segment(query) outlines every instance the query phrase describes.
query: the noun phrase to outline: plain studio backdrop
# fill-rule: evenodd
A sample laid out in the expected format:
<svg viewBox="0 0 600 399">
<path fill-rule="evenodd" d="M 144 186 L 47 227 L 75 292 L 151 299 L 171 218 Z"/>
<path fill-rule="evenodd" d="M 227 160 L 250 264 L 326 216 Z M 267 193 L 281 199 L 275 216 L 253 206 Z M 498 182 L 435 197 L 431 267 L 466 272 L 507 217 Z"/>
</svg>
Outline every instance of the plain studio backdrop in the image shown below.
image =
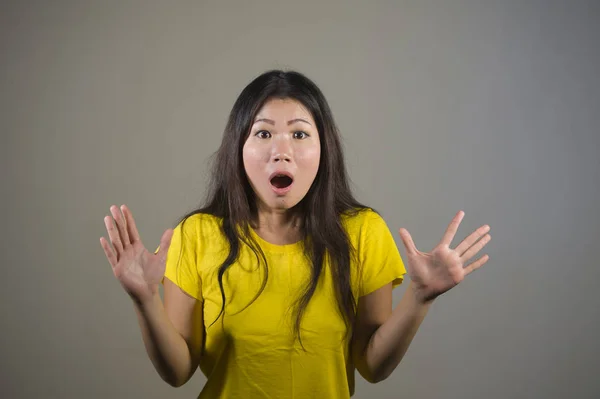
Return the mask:
<svg viewBox="0 0 600 399">
<path fill-rule="evenodd" d="M 0 110 L 2 194 L 2 254 L 0 396 L 6 398 L 194 398 L 206 381 L 199 371 L 183 388 L 173 389 L 160 380 L 145 352 L 132 304 L 114 276 L 98 241 L 106 232 L 102 220 L 111 204 L 129 204 L 147 247 L 154 250 L 163 231 L 204 198 L 209 159 L 219 145 L 228 114 L 241 89 L 259 74 L 271 68 L 296 69 L 314 80 L 327 96 L 342 134 L 349 172 L 357 198 L 382 212 L 404 257 L 405 250 L 396 231 L 405 226 L 419 249 L 429 251 L 439 240 L 454 214 L 461 209 L 467 212 L 454 244 L 483 223 L 491 225 L 490 262 L 436 301 L 401 364 L 389 379 L 373 386 L 357 376 L 356 398 L 600 398 L 599 295 L 600 267 L 597 254 L 599 237 L 600 3 L 593 1 L 401 1 L 341 2 L 315 1 L 269 1 L 4 1 L 0 7 Z M 407 284 L 394 291 L 394 304 L 398 304 Z"/>
</svg>

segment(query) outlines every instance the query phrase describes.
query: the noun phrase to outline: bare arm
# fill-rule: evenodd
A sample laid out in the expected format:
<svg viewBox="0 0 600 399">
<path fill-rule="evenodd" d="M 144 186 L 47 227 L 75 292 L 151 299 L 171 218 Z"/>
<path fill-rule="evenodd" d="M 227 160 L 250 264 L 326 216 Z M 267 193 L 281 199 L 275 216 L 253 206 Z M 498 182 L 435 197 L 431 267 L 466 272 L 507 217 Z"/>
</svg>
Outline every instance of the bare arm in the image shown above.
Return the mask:
<svg viewBox="0 0 600 399">
<path fill-rule="evenodd" d="M 191 378 L 198 366 L 202 346 L 203 334 L 203 321 L 202 302 L 188 295 L 172 282 L 165 277 L 164 288 L 164 306 L 158 293 L 152 299 L 145 303 L 135 303 L 135 307 L 146 350 L 156 370 L 163 380 L 173 386 L 178 387 L 184 384 Z"/>
<path fill-rule="evenodd" d="M 425 305 L 416 301 L 411 282 L 400 302 L 392 312 L 392 285 L 391 283 L 359 299 L 357 318 L 352 346 L 353 356 L 356 368 L 365 379 L 372 383 L 380 382 L 388 377 L 401 361 L 428 311 L 430 304 Z"/>
<path fill-rule="evenodd" d="M 452 220 L 439 244 L 429 253 L 422 252 L 417 249 L 407 229 L 400 229 L 399 233 L 407 251 L 406 264 L 411 280 L 407 290 L 398 306 L 392 312 L 392 287 L 391 283 L 359 299 L 358 310 L 352 349 L 356 367 L 364 378 L 371 382 L 378 382 L 388 377 L 398 365 L 406 352 L 434 299 L 456 286 L 469 274 L 490 260 L 487 254 L 472 262 L 475 256 L 491 239 L 489 225 L 483 225 L 472 233 L 453 249 L 449 247 L 465 214 L 460 210 Z"/>
<path fill-rule="evenodd" d="M 106 216 L 104 220 L 110 241 L 101 236 L 100 242 L 114 274 L 133 301 L 147 353 L 160 376 L 172 386 L 180 386 L 187 382 L 197 368 L 203 340 L 203 323 L 202 302 L 188 295 L 168 279 L 164 279 L 164 306 L 159 294 L 159 285 L 165 276 L 167 254 L 175 231 L 169 228 L 163 233 L 159 249 L 154 253 L 149 252 L 142 243 L 133 216 L 128 208 L 123 204 L 120 209 L 114 205 L 110 207 L 112 217 Z"/>
</svg>

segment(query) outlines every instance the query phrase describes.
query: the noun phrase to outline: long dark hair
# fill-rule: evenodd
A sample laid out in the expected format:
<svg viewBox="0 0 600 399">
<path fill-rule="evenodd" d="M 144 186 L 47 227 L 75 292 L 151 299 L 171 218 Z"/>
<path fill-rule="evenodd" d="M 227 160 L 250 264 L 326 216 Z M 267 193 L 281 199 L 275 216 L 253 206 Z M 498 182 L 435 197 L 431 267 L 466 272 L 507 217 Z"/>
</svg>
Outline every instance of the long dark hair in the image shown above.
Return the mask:
<svg viewBox="0 0 600 399">
<path fill-rule="evenodd" d="M 225 293 L 223 285 L 223 277 L 229 267 L 237 260 L 242 243 L 248 245 L 255 254 L 258 262 L 262 259 L 265 270 L 265 277 L 258 295 L 264 288 L 269 274 L 265 256 L 259 245 L 252 237 L 249 230 L 257 212 L 256 198 L 245 171 L 242 155 L 242 150 L 256 115 L 267 100 L 275 98 L 298 100 L 311 114 L 316 124 L 321 144 L 321 159 L 316 177 L 307 194 L 294 208 L 300 214 L 305 255 L 311 260 L 311 280 L 297 301 L 294 330 L 301 343 L 300 330 L 301 319 L 310 300 L 314 293 L 327 256 L 331 268 L 339 310 L 345 321 L 348 333 L 352 331 L 356 312 L 356 302 L 351 287 L 351 271 L 350 266 L 353 250 L 342 224 L 342 215 L 354 213 L 366 207 L 358 202 L 352 195 L 346 170 L 340 137 L 330 108 L 323 94 L 313 81 L 302 74 L 294 71 L 271 70 L 260 75 L 245 87 L 237 99 L 230 113 L 221 144 L 215 156 L 206 204 L 182 217 L 180 223 L 193 215 L 201 213 L 213 215 L 222 219 L 222 230 L 229 244 L 229 254 L 218 270 L 218 278 L 222 299 L 222 307 L 217 319 L 225 312 Z"/>
</svg>

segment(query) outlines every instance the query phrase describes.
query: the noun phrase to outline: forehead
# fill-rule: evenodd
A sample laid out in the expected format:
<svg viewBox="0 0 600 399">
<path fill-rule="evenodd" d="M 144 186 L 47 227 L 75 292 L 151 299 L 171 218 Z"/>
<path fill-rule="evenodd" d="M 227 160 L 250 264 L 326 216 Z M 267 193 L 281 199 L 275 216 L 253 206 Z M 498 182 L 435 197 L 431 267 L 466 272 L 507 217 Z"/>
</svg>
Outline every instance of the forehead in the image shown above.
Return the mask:
<svg viewBox="0 0 600 399">
<path fill-rule="evenodd" d="M 291 119 L 300 118 L 306 119 L 312 122 L 313 119 L 311 114 L 302 103 L 294 99 L 288 98 L 283 99 L 277 98 L 267 100 L 258 112 L 255 119 L 266 118 L 276 121 L 286 121 Z"/>
</svg>

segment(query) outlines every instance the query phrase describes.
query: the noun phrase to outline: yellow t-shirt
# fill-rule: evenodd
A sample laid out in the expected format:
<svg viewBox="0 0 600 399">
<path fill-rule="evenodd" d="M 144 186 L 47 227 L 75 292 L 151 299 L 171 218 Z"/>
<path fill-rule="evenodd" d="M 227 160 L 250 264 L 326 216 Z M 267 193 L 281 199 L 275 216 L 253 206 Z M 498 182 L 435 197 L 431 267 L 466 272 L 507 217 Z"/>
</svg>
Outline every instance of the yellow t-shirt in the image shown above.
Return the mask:
<svg viewBox="0 0 600 399">
<path fill-rule="evenodd" d="M 278 245 L 270 244 L 251 231 L 264 253 L 268 264 L 268 279 L 262 293 L 256 298 L 264 278 L 264 266 L 258 267 L 257 258 L 247 245 L 241 244 L 238 261 L 231 266 L 223 277 L 226 299 L 225 314 L 213 324 L 221 309 L 222 298 L 216 273 L 228 254 L 228 244 L 220 228 L 222 219 L 206 214 L 196 214 L 187 219 L 182 230 L 181 222 L 175 229 L 168 255 L 165 276 L 190 295 L 202 301 L 204 310 L 205 341 L 199 367 L 208 380 L 198 398 L 349 398 L 354 392 L 354 367 L 351 361 L 349 340 L 343 318 L 338 311 L 332 276 L 328 267 L 324 267 L 317 288 L 306 309 L 301 324 L 302 349 L 293 330 L 294 317 L 293 304 L 309 281 L 310 265 L 304 255 L 302 244 Z M 352 289 L 356 299 L 392 282 L 394 287 L 400 284 L 406 271 L 392 235 L 383 219 L 372 210 L 364 210 L 353 216 L 343 216 L 343 224 L 357 255 L 351 266 Z"/>
</svg>

